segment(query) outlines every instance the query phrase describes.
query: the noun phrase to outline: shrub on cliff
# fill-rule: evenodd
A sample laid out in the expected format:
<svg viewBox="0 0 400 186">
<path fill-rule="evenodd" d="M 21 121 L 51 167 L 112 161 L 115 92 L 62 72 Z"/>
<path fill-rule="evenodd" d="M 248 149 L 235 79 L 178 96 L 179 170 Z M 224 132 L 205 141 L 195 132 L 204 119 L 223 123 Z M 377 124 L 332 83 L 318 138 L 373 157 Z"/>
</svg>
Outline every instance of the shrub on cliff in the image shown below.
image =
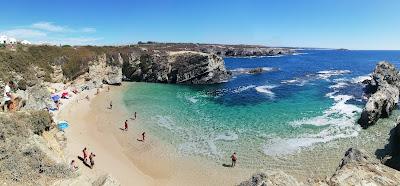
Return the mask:
<svg viewBox="0 0 400 186">
<path fill-rule="evenodd" d="M 52 118 L 48 112 L 44 111 L 33 111 L 31 114 L 31 128 L 34 133 L 40 135 L 45 131 L 51 130 L 50 129 L 52 125 Z"/>
</svg>

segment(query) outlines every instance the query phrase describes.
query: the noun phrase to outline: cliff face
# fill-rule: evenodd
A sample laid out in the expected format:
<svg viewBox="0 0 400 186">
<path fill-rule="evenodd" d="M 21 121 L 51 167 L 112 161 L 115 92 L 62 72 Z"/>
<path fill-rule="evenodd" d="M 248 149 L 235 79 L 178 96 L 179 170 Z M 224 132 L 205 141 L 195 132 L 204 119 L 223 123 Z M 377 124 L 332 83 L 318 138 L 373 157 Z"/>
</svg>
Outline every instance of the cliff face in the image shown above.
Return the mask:
<svg viewBox="0 0 400 186">
<path fill-rule="evenodd" d="M 122 69 L 126 78 L 133 81 L 155 82 L 164 83 L 193 84 L 204 84 L 219 83 L 229 79 L 230 75 L 225 68 L 224 63 L 222 58 L 216 55 L 197 52 L 185 52 L 173 52 L 154 54 L 145 54 L 139 55 L 132 53 L 127 56 Z"/>
<path fill-rule="evenodd" d="M 88 78 L 96 84 L 106 83 L 105 84 L 117 85 L 122 83 L 122 67 L 123 61 L 121 55 L 118 53 L 119 54 L 109 55 L 104 54 L 97 57 L 98 58 L 89 62 L 89 71 Z"/>
<path fill-rule="evenodd" d="M 387 62 L 381 62 L 377 64 L 377 65 L 372 75 L 372 79 L 366 87 L 366 93 L 371 94 L 358 122 L 364 129 L 371 125 L 375 124 L 377 120 L 381 117 L 388 117 L 393 109 L 395 108 L 399 100 L 400 76 L 394 65 Z"/>
</svg>

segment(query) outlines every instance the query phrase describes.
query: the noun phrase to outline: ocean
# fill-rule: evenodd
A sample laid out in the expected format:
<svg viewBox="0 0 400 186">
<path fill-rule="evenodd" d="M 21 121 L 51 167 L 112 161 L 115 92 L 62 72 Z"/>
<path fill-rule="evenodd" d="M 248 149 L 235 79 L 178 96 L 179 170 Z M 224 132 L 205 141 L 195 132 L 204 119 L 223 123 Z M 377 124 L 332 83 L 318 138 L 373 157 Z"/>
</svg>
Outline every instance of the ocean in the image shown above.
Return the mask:
<svg viewBox="0 0 400 186">
<path fill-rule="evenodd" d="M 354 51 L 332 50 L 300 50 L 298 54 L 285 56 L 245 58 L 224 58 L 226 67 L 234 73 L 232 79 L 224 83 L 212 85 L 180 85 L 145 83 L 135 83 L 129 86 L 123 94 L 123 101 L 127 109 L 132 112 L 136 111 L 141 119 L 139 126 L 149 135 L 157 136 L 162 142 L 173 146 L 180 156 L 194 156 L 218 163 L 222 162 L 234 152 L 238 153 L 241 162 L 245 163 L 247 167 L 262 167 L 268 164 L 270 168 L 283 168 L 291 169 L 298 162 L 306 159 L 304 154 L 314 154 L 313 149 L 320 149 L 333 144 L 337 145 L 338 141 L 358 140 L 357 144 L 362 146 L 366 141 L 358 138 L 363 131 L 356 123 L 366 101 L 363 97 L 363 86 L 361 82 L 369 77 L 378 62 L 384 59 L 400 66 L 400 51 Z M 265 72 L 258 74 L 247 74 L 247 69 L 262 67 Z M 282 162 L 281 157 L 286 157 L 286 162 Z M 333 158 L 337 165 L 336 157 Z"/>
</svg>

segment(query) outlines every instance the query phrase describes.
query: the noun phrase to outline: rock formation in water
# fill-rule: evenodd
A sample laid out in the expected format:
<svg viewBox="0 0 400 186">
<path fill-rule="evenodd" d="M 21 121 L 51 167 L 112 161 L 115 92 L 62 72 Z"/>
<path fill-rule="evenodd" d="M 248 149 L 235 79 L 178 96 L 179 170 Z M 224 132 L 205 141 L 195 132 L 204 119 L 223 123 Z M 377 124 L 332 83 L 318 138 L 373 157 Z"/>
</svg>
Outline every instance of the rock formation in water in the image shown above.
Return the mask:
<svg viewBox="0 0 400 186">
<path fill-rule="evenodd" d="M 387 62 L 379 62 L 376 67 L 372 75 L 372 79 L 366 87 L 366 93 L 371 94 L 366 105 L 361 114 L 361 116 L 358 122 L 364 129 L 376 123 L 377 120 L 382 117 L 388 117 L 396 106 L 399 100 L 400 76 L 394 65 Z"/>
<path fill-rule="evenodd" d="M 190 84 L 208 84 L 224 82 L 230 78 L 230 73 L 225 68 L 223 59 L 216 55 L 197 52 L 182 51 L 180 52 L 174 52 L 151 54 L 141 54 L 143 55 L 128 54 L 127 61 L 125 61 L 123 71 L 126 78 L 130 80 L 137 81 L 167 83 Z"/>
</svg>

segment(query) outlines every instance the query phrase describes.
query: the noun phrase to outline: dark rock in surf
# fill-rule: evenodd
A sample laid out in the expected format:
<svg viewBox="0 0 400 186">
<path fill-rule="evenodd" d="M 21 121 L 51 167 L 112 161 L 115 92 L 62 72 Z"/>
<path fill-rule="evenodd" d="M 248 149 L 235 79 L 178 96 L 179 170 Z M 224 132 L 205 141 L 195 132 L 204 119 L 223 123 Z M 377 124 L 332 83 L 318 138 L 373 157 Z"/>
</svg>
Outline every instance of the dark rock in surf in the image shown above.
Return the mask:
<svg viewBox="0 0 400 186">
<path fill-rule="evenodd" d="M 379 62 L 376 67 L 372 75 L 372 79 L 366 87 L 365 93 L 370 94 L 370 96 L 367 103 L 361 114 L 361 116 L 358 122 L 363 128 L 367 128 L 377 122 L 379 118 L 384 117 L 388 117 L 396 106 L 399 100 L 400 76 L 394 65 L 387 62 Z"/>
</svg>

